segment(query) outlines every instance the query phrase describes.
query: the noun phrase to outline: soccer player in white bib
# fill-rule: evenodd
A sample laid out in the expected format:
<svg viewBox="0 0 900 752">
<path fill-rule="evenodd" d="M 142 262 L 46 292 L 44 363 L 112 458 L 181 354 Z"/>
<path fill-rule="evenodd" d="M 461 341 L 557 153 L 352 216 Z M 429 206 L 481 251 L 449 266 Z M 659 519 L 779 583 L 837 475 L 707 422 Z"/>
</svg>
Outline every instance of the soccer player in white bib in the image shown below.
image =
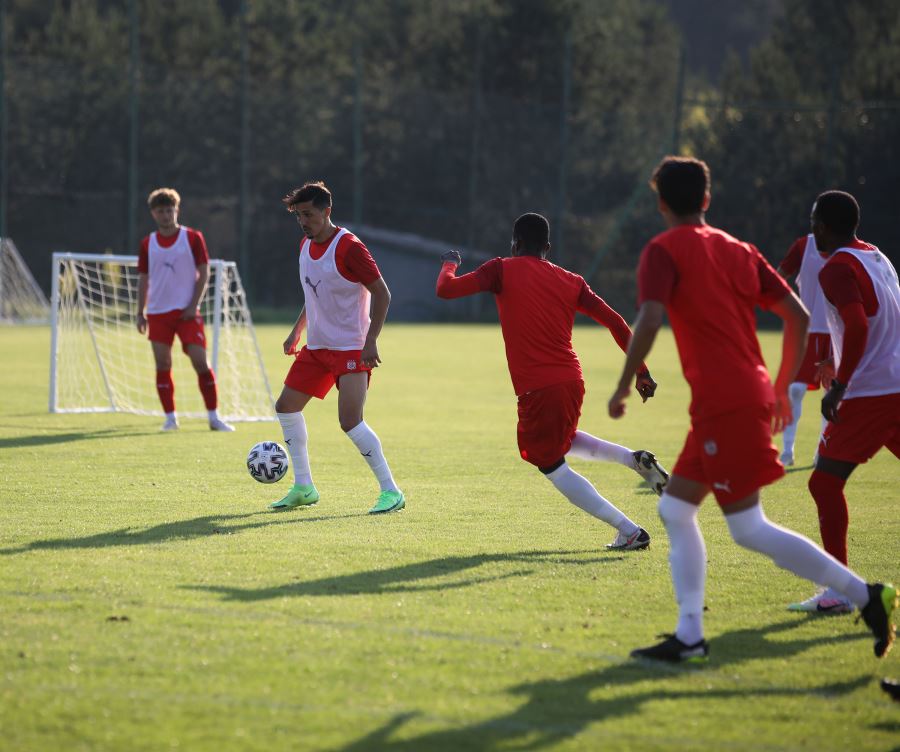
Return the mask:
<svg viewBox="0 0 900 752">
<path fill-rule="evenodd" d="M 832 339 L 837 370 L 822 401 L 822 413 L 828 422 L 820 441 L 816 465 L 807 484 L 817 506 L 823 548 L 841 563 L 847 565 L 849 514 L 843 487 L 858 465 L 869 461 L 883 446 L 900 458 L 900 290 L 897 272 L 887 257 L 876 247 L 858 239 L 859 208 L 854 196 L 840 191 L 828 191 L 818 196 L 810 218 L 817 248 L 827 259 L 817 277 L 825 298 L 827 321 Z M 832 589 L 824 589 L 805 601 L 789 605 L 789 610 L 830 614 L 849 613 L 855 606 L 849 599 Z"/>
<path fill-rule="evenodd" d="M 209 281 L 209 256 L 204 237 L 199 231 L 179 225 L 180 196 L 173 188 L 158 188 L 148 196 L 148 206 L 158 229 L 142 240 L 138 258 L 139 275 L 136 326 L 141 334 L 148 333 L 156 365 L 156 388 L 166 418 L 161 430 L 170 431 L 179 429 L 175 405 L 175 387 L 172 378 L 172 347 L 176 334 L 198 377 L 198 385 L 208 412 L 209 428 L 216 431 L 233 431 L 234 427 L 219 418 L 217 411 L 217 389 L 215 375 L 207 360 L 204 325 L 198 307 Z"/>
<path fill-rule="evenodd" d="M 398 511 L 405 507 L 404 494 L 396 485 L 377 436 L 363 420 L 363 411 L 372 370 L 381 362 L 377 347 L 377 340 L 385 320 L 390 301 L 390 292 L 366 246 L 350 232 L 331 222 L 332 195 L 323 182 L 308 182 L 282 199 L 288 210 L 294 214 L 304 234 L 299 253 L 299 270 L 305 301 L 298 318 L 283 346 L 286 355 L 296 355 L 275 407 L 295 472 L 295 483 L 285 497 L 269 505 L 271 509 L 280 510 L 315 504 L 320 498 L 311 476 L 307 444 L 307 429 L 302 411 L 313 397 L 323 399 L 335 384 L 338 388 L 338 415 L 340 425 L 368 464 L 380 485 L 380 493 L 369 513 L 374 514 Z M 304 328 L 307 334 L 305 346 L 297 350 Z"/>
<path fill-rule="evenodd" d="M 783 449 L 780 460 L 784 466 L 794 465 L 794 449 L 799 419 L 801 415 L 803 398 L 808 390 L 818 390 L 822 382 L 822 363 L 831 359 L 831 340 L 826 317 L 826 302 L 817 276 L 826 262 L 817 249 L 814 234 L 796 239 L 776 271 L 786 278 L 796 275 L 796 282 L 801 300 L 809 312 L 810 317 L 806 350 L 803 361 L 789 388 L 789 395 L 793 419 L 783 430 Z M 823 418 L 820 433 L 826 424 Z"/>
</svg>

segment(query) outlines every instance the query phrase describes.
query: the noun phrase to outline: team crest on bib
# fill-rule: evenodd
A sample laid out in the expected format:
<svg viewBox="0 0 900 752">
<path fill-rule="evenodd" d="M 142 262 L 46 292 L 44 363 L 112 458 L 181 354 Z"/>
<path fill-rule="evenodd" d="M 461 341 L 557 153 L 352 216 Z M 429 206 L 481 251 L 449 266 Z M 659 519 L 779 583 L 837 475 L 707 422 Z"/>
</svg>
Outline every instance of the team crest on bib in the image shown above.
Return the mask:
<svg viewBox="0 0 900 752">
<path fill-rule="evenodd" d="M 709 440 L 704 443 L 704 450 L 708 455 L 712 456 L 716 455 L 718 450 L 717 443 L 713 440 Z"/>
<path fill-rule="evenodd" d="M 346 366 L 349 371 L 351 371 L 356 370 L 357 366 L 357 361 L 355 360 L 348 360 Z"/>
</svg>

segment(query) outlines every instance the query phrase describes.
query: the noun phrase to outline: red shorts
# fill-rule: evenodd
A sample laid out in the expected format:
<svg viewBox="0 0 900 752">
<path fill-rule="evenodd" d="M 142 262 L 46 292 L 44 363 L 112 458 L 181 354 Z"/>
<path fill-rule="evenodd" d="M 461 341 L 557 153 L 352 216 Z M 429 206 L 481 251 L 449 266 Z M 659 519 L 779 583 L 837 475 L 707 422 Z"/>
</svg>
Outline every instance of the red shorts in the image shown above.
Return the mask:
<svg viewBox="0 0 900 752">
<path fill-rule="evenodd" d="M 171 346 L 177 333 L 182 345 L 182 349 L 186 353 L 190 345 L 197 345 L 206 350 L 206 343 L 203 319 L 199 314 L 190 320 L 181 320 L 182 309 L 177 309 L 159 314 L 147 314 L 146 318 L 148 323 L 148 337 L 150 341 L 161 343 Z"/>
<path fill-rule="evenodd" d="M 517 438 L 521 457 L 526 461 L 540 468 L 549 467 L 563 458 L 569 450 L 576 431 L 584 394 L 584 383 L 578 380 L 553 385 L 526 393 L 518 398 L 518 415 Z"/>
<path fill-rule="evenodd" d="M 756 405 L 744 409 L 693 421 L 684 446 L 671 473 L 709 486 L 721 506 L 743 499 L 758 489 L 775 481 L 784 475 L 784 469 L 778 459 L 778 451 L 772 442 L 772 405 Z"/>
<path fill-rule="evenodd" d="M 822 385 L 816 375 L 817 368 L 816 364 L 832 356 L 831 341 L 830 335 L 826 333 L 813 333 L 809 335 L 804 359 L 793 381 L 807 384 L 809 390 L 816 390 Z"/>
<path fill-rule="evenodd" d="M 305 345 L 297 355 L 283 383 L 290 388 L 320 399 L 324 398 L 341 376 L 348 373 L 365 372 L 371 381 L 371 369 L 363 365 L 360 361 L 361 350 L 342 351 L 323 349 L 309 350 Z"/>
<path fill-rule="evenodd" d="M 817 450 L 820 457 L 859 464 L 867 462 L 883 447 L 887 447 L 894 455 L 900 457 L 900 392 L 895 394 L 852 398 L 841 402 L 838 409 L 838 423 L 828 422 Z"/>
</svg>

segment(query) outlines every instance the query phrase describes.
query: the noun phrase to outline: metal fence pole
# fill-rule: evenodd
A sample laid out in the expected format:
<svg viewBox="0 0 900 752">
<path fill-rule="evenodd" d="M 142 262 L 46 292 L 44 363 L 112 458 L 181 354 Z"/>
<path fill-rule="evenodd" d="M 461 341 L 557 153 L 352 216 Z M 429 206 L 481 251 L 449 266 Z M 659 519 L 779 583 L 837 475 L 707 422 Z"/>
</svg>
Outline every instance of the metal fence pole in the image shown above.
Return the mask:
<svg viewBox="0 0 900 752">
<path fill-rule="evenodd" d="M 0 0 L 0 238 L 5 238 L 7 234 L 8 178 L 9 167 L 7 145 L 7 134 L 8 110 L 6 92 L 6 5 L 5 0 Z"/>
<path fill-rule="evenodd" d="M 359 227 L 363 220 L 363 140 L 362 136 L 363 120 L 362 99 L 363 95 L 362 68 L 362 45 L 360 39 L 360 34 L 358 30 L 354 36 L 353 47 L 354 81 L 353 114 L 352 121 L 353 133 L 353 222 L 355 227 Z"/>
<path fill-rule="evenodd" d="M 558 183 L 557 185 L 554 228 L 553 257 L 556 263 L 562 264 L 564 259 L 564 223 L 567 206 L 568 158 L 569 126 L 569 113 L 572 83 L 573 30 L 570 25 L 566 31 L 564 40 L 562 64 L 562 94 L 560 106 Z"/>
<path fill-rule="evenodd" d="M 239 188 L 239 243 L 238 256 L 240 268 L 246 281 L 245 293 L 249 298 L 253 292 L 253 277 L 249 257 L 249 238 L 251 217 L 249 192 L 250 148 L 250 125 L 249 80 L 248 0 L 241 0 L 240 11 L 240 161 Z"/>
<path fill-rule="evenodd" d="M 672 154 L 678 156 L 680 149 L 681 127 L 683 115 L 684 93 L 686 65 L 686 50 L 683 45 L 680 51 L 677 78 L 676 83 L 672 140 Z"/>
<path fill-rule="evenodd" d="M 130 51 L 129 70 L 129 143 L 127 209 L 127 248 L 133 251 L 137 250 L 136 210 L 138 202 L 137 198 L 138 186 L 138 143 L 139 61 L 139 31 L 138 0 L 129 0 L 129 47 Z"/>
</svg>

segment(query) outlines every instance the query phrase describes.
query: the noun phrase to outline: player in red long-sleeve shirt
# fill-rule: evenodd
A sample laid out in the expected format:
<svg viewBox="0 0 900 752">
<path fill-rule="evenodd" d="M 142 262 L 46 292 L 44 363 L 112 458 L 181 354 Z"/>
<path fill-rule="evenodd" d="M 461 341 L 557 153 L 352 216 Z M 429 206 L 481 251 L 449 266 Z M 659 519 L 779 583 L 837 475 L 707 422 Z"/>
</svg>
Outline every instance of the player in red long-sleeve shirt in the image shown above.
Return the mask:
<svg viewBox="0 0 900 752">
<path fill-rule="evenodd" d="M 669 229 L 653 238 L 642 253 L 638 271 L 640 309 L 620 381 L 608 404 L 611 417 L 623 416 L 631 378 L 642 365 L 667 312 L 692 395 L 690 432 L 658 506 L 670 541 L 670 567 L 679 609 L 676 631 L 659 644 L 631 652 L 634 657 L 675 662 L 707 660 L 708 646 L 703 636 L 706 566 L 705 544 L 697 520 L 700 505 L 711 489 L 720 505 L 735 543 L 769 557 L 779 566 L 809 580 L 832 587 L 862 609 L 863 618 L 875 636 L 874 655 L 885 656 L 895 638 L 891 615 L 897 604 L 897 590 L 889 584 L 869 584 L 808 539 L 767 520 L 760 503 L 760 488 L 782 477 L 784 472 L 771 436 L 792 420 L 788 389 L 805 350 L 808 315 L 799 299 L 755 247 L 706 224 L 705 213 L 710 201 L 708 166 L 697 159 L 668 157 L 656 168 L 650 185 L 658 192 L 658 208 Z M 755 306 L 768 308 L 784 320 L 782 359 L 773 389 L 755 333 Z"/>
<path fill-rule="evenodd" d="M 828 191 L 818 196 L 810 218 L 818 252 L 829 258 L 817 276 L 826 300 L 826 316 L 834 347 L 837 371 L 822 401 L 822 414 L 828 422 L 820 441 L 816 466 L 807 484 L 817 506 L 824 549 L 846 565 L 848 561 L 848 510 L 843 488 L 856 466 L 871 459 L 883 446 L 900 458 L 900 291 L 896 269 L 879 249 L 856 238 L 860 208 L 852 195 L 839 191 Z M 853 602 L 828 588 L 806 600 L 789 606 L 790 610 L 835 614 L 852 612 Z"/>
<path fill-rule="evenodd" d="M 482 292 L 493 292 L 497 304 L 511 379 L 518 401 L 518 445 L 522 458 L 537 467 L 570 502 L 619 531 L 609 550 L 635 550 L 649 547 L 649 534 L 598 493 L 587 479 L 573 471 L 566 462 L 567 455 L 592 460 L 618 462 L 636 471 L 660 493 L 669 477 L 647 450 L 634 451 L 576 430 L 585 390 L 579 360 L 571 345 L 572 331 L 576 311 L 586 314 L 608 329 L 624 351 L 632 335 L 624 319 L 592 291 L 583 278 L 549 262 L 549 222 L 541 215 L 528 212 L 515 220 L 510 257 L 492 259 L 473 272 L 459 277 L 454 276 L 462 258 L 456 250 L 442 254 L 443 263 L 435 289 L 440 298 L 456 298 Z M 635 381 L 644 401 L 653 395 L 656 385 L 643 363 Z"/>
</svg>

